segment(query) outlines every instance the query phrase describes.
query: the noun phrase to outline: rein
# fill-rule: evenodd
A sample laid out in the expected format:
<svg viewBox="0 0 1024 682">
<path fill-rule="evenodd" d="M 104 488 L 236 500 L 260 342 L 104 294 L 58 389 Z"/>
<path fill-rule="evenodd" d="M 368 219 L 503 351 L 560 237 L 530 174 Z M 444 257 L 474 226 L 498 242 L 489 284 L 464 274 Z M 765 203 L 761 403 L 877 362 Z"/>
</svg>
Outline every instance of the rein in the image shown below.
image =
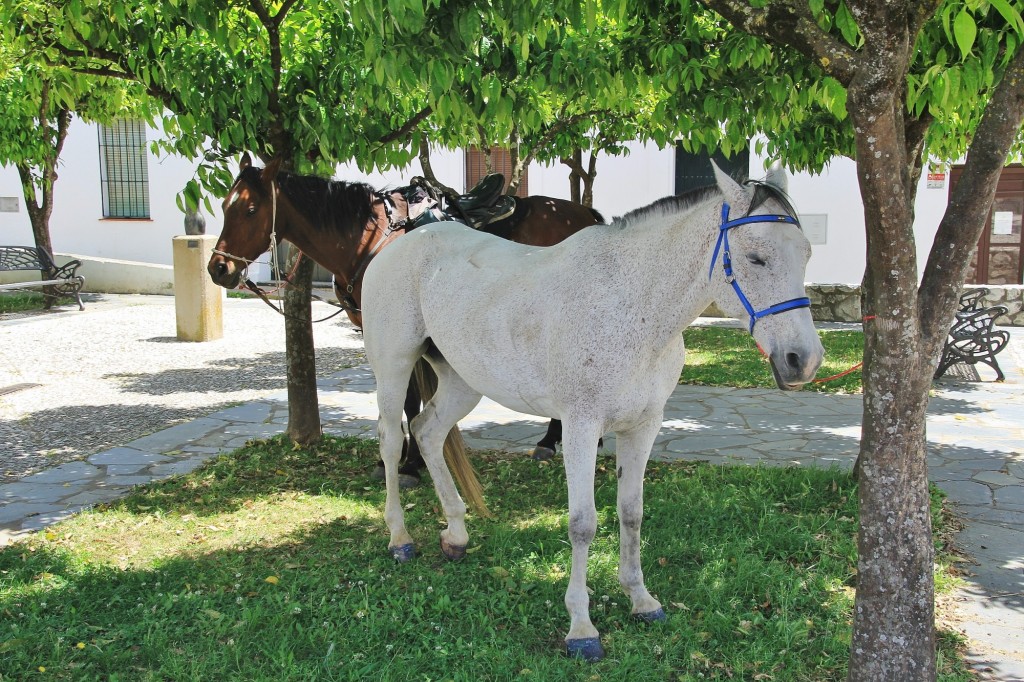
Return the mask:
<svg viewBox="0 0 1024 682">
<path fill-rule="evenodd" d="M 722 253 L 722 260 L 726 281 L 731 285 L 750 318 L 749 333 L 753 334 L 754 326 L 759 319 L 795 309 L 810 307 L 810 299 L 806 297 L 797 298 L 775 304 L 759 311 L 755 310 L 743 292 L 733 273 L 728 234 L 729 230 L 739 226 L 756 223 L 786 223 L 799 226 L 799 222 L 792 216 L 780 214 L 749 215 L 733 220 L 729 220 L 729 203 L 723 202 L 719 236 L 715 246 L 709 270 L 708 280 L 710 280 L 720 252 Z"/>
<path fill-rule="evenodd" d="M 387 244 L 394 233 L 407 229 L 410 222 L 408 218 L 395 222 L 392 201 L 388 194 L 376 191 L 375 195 L 382 203 L 388 222 L 388 226 L 383 233 L 380 239 L 374 243 L 370 250 L 364 258 L 350 280 L 345 285 L 344 290 L 346 294 L 345 300 L 340 302 L 343 308 L 348 312 L 355 314 L 361 314 L 361 310 L 356 303 L 353 295 L 356 285 L 371 261 L 380 250 Z M 338 291 L 337 281 L 335 281 L 335 290 Z M 376 221 L 374 223 L 376 232 Z"/>
<path fill-rule="evenodd" d="M 345 311 L 345 307 L 311 293 L 312 298 L 339 308 L 336 312 L 317 320 L 307 320 L 303 318 L 297 318 L 284 312 L 282 302 L 277 306 L 269 299 L 269 295 L 278 291 L 291 284 L 291 279 L 305 254 L 300 253 L 288 274 L 282 277 L 280 263 L 277 252 L 278 241 L 276 235 L 277 199 L 277 184 L 271 181 L 272 220 L 269 247 L 271 258 L 272 277 L 275 273 L 282 284 L 270 292 L 264 290 L 246 276 L 242 286 L 258 296 L 267 305 L 284 317 L 314 323 L 326 321 Z M 243 274 L 247 275 L 248 267 L 254 263 L 259 256 L 254 259 L 248 259 L 214 248 L 211 253 L 245 263 L 245 269 Z"/>
</svg>

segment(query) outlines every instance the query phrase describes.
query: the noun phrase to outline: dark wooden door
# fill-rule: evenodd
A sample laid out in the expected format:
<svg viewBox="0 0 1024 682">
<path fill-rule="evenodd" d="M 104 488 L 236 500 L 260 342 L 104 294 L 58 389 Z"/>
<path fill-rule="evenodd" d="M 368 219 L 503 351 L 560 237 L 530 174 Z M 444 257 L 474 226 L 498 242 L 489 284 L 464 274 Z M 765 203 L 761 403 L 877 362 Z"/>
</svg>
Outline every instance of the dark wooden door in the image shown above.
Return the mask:
<svg viewBox="0 0 1024 682">
<path fill-rule="evenodd" d="M 988 216 L 986 227 L 972 256 L 966 282 L 974 284 L 1024 284 L 1024 243 L 1022 239 L 1022 219 L 1024 215 L 1024 165 L 1011 165 L 1003 169 L 997 186 L 996 195 Z M 962 167 L 953 167 L 950 177 L 950 191 L 955 187 L 962 173 Z"/>
</svg>

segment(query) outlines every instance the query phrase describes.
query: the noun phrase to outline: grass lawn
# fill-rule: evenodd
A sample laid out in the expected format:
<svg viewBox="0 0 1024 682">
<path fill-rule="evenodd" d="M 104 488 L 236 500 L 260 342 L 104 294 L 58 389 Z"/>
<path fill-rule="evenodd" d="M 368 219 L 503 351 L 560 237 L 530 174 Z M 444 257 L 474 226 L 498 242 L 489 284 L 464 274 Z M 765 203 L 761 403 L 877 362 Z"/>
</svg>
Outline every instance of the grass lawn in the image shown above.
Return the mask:
<svg viewBox="0 0 1024 682">
<path fill-rule="evenodd" d="M 651 626 L 634 622 L 617 581 L 616 478 L 609 459 L 597 471 L 598 534 L 590 560 L 591 611 L 609 657 L 594 665 L 566 659 L 559 651 L 569 621 L 562 602 L 571 554 L 567 541 L 564 472 L 558 464 L 539 464 L 524 457 L 480 452 L 477 461 L 495 519 L 470 518 L 471 547 L 464 562 L 444 562 L 437 547 L 442 517 L 430 486 L 404 494 L 409 526 L 422 555 L 407 564 L 396 564 L 387 553 L 382 488 L 367 476 L 376 455 L 375 441 L 331 438 L 312 450 L 294 448 L 281 439 L 254 442 L 190 475 L 149 486 L 118 502 L 83 514 L 0 551 L 0 680 L 497 680 L 756 680 L 824 682 L 844 680 L 855 573 L 856 487 L 848 474 L 833 471 L 710 466 L 690 463 L 652 465 L 647 478 L 643 557 L 648 586 L 665 604 L 668 620 Z M 953 634 L 940 637 L 940 680 L 967 681 Z M 943 518 L 937 496 L 933 508 L 939 529 Z M 939 568 L 938 584 L 948 584 L 946 568 Z"/>
<path fill-rule="evenodd" d="M 0 294 L 0 313 L 20 312 L 30 310 L 37 310 L 42 309 L 45 302 L 45 298 L 41 293 L 31 292 L 15 292 Z"/>
<path fill-rule="evenodd" d="M 686 363 L 681 375 L 680 383 L 697 385 L 776 388 L 769 362 L 759 352 L 753 339 L 745 329 L 695 326 L 683 331 L 687 349 Z M 863 333 L 859 331 L 833 330 L 818 330 L 826 351 L 825 359 L 818 373 L 819 380 L 846 371 L 863 360 Z M 824 382 L 806 384 L 803 390 L 837 393 L 862 393 L 861 371 L 857 369 L 843 377 Z"/>
</svg>

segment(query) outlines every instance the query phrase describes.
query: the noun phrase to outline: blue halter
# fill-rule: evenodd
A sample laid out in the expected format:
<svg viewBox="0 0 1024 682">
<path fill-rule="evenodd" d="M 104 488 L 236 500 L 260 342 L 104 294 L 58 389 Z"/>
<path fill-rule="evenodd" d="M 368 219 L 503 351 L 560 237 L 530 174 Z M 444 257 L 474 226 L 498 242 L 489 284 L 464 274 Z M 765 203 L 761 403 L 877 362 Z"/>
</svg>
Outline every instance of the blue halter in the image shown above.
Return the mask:
<svg viewBox="0 0 1024 682">
<path fill-rule="evenodd" d="M 722 260 L 726 280 L 733 288 L 750 317 L 749 333 L 753 334 L 755 324 L 761 318 L 795 309 L 810 307 L 810 299 L 806 297 L 797 298 L 773 305 L 760 311 L 755 311 L 740 287 L 733 274 L 728 235 L 730 229 L 743 225 L 757 223 L 783 222 L 799 226 L 798 221 L 790 215 L 772 214 L 746 216 L 733 220 L 729 220 L 729 203 L 723 203 L 719 237 L 716 244 L 709 269 L 709 281 L 721 250 Z"/>
</svg>

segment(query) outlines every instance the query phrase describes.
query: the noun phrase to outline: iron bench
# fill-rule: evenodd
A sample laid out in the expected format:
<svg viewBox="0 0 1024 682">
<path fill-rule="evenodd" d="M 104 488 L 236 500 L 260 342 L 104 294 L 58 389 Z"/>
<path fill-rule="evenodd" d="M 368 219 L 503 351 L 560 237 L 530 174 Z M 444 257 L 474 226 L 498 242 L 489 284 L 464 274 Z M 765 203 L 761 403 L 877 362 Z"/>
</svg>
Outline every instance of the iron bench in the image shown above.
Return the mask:
<svg viewBox="0 0 1024 682">
<path fill-rule="evenodd" d="M 999 305 L 987 308 L 980 308 L 980 298 L 987 290 L 980 289 L 967 292 L 960 297 L 960 305 L 949 332 L 934 378 L 939 378 L 955 364 L 960 363 L 972 366 L 980 362 L 994 369 L 997 375 L 996 381 L 1004 381 L 1005 377 L 995 357 L 1008 343 L 1010 335 L 1006 331 L 994 329 L 995 319 L 1008 313 L 1008 309 L 1004 306 Z"/>
<path fill-rule="evenodd" d="M 0 291 L 44 287 L 44 295 L 53 299 L 64 297 L 74 297 L 81 311 L 85 309 L 80 295 L 85 280 L 83 276 L 76 274 L 77 269 L 82 263 L 74 259 L 58 268 L 49 253 L 41 247 L 11 246 L 0 246 L 0 272 L 17 271 L 36 271 L 42 274 L 42 279 L 5 284 L 0 284 Z"/>
</svg>

